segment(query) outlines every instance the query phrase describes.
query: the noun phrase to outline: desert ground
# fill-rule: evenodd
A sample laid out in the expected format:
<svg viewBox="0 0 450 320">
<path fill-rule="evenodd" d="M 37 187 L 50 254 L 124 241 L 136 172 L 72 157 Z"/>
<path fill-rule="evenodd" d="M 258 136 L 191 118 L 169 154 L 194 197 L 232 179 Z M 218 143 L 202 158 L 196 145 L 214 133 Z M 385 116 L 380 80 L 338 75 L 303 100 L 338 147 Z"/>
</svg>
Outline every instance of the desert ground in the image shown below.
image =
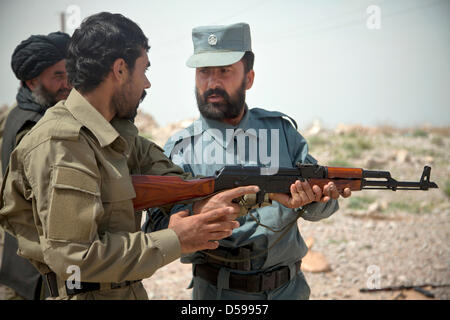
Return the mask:
<svg viewBox="0 0 450 320">
<path fill-rule="evenodd" d="M 339 125 L 334 128 L 325 128 L 317 121 L 299 132 L 308 140 L 311 154 L 323 165 L 332 166 L 361 167 L 365 169 L 390 171 L 395 180 L 419 181 L 424 165 L 432 166 L 431 180 L 437 183 L 440 188 L 427 191 L 410 191 L 370 190 L 354 192 L 351 198 L 340 200 L 340 210 L 327 219 L 316 222 L 311 222 L 299 219 L 298 228 L 311 249 L 303 260 L 302 269 L 311 288 L 311 299 L 433 299 L 446 300 L 450 298 L 450 287 L 437 287 L 450 284 L 450 127 L 431 127 L 426 125 L 407 128 L 397 128 L 389 126 L 366 127 L 358 125 Z M 181 264 L 178 260 L 158 270 L 152 277 L 143 280 L 149 299 L 191 299 L 191 291 L 188 287 L 191 277 L 191 265 Z M 135 122 L 142 134 L 163 146 L 168 137 L 176 131 L 190 124 L 191 119 L 161 127 L 147 114 L 140 113 Z M 364 288 L 399 286 L 421 286 L 425 291 L 406 289 L 369 293 L 359 292 Z M 0 288 L 0 298 L 4 298 L 4 288 Z"/>
</svg>

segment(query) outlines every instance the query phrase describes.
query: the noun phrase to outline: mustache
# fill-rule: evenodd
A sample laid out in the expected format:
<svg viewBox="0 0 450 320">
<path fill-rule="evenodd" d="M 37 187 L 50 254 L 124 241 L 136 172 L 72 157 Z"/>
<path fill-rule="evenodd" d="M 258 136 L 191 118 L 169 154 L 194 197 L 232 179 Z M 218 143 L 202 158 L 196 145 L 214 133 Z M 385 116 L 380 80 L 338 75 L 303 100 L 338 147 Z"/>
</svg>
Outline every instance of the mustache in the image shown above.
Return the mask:
<svg viewBox="0 0 450 320">
<path fill-rule="evenodd" d="M 227 101 L 229 101 L 229 96 L 225 90 L 218 88 L 214 88 L 216 89 L 210 89 L 206 91 L 205 92 L 203 95 L 204 100 L 206 101 L 207 98 L 212 95 L 216 95 L 221 96 Z"/>
<path fill-rule="evenodd" d="M 56 94 L 57 95 L 63 95 L 61 94 L 67 95 L 69 94 L 71 90 L 69 89 L 59 89 Z"/>
</svg>

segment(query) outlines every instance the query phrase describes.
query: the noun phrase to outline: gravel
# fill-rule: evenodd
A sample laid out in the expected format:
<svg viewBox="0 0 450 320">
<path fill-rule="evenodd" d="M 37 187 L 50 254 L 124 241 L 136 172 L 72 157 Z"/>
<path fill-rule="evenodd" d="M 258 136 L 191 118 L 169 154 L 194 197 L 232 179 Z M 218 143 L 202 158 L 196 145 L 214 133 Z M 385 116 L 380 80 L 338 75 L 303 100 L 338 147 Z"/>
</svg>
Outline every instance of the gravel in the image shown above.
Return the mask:
<svg viewBox="0 0 450 320">
<path fill-rule="evenodd" d="M 321 252 L 325 255 L 332 268 L 331 272 L 321 273 L 304 272 L 311 289 L 310 300 L 326 299 L 393 299 L 399 297 L 401 291 L 390 291 L 370 293 L 362 293 L 358 290 L 377 283 L 381 287 L 391 286 L 433 284 L 450 284 L 450 209 L 440 213 L 421 214 L 395 213 L 374 219 L 367 216 L 355 217 L 351 212 L 344 209 L 339 211 L 328 219 L 317 222 L 299 221 L 299 227 L 304 238 L 313 237 L 315 241 L 312 250 Z M 180 263 L 178 260 L 158 270 L 151 278 L 143 280 L 150 299 L 191 299 L 191 290 L 187 289 L 191 278 L 191 266 Z M 444 288 L 427 289 L 435 295 L 435 299 L 450 299 L 450 287 Z"/>
</svg>

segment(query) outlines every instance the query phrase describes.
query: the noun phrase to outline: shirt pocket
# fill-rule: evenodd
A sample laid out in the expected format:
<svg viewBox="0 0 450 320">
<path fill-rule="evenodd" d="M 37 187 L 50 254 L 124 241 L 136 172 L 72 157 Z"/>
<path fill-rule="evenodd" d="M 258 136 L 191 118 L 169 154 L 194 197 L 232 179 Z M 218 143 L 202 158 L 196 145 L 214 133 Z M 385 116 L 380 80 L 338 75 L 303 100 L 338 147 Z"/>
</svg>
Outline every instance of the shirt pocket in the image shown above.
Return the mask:
<svg viewBox="0 0 450 320">
<path fill-rule="evenodd" d="M 100 199 L 100 191 L 98 179 L 78 169 L 55 166 L 53 174 L 51 188 L 48 222 L 48 238 L 54 240 L 62 240 L 80 242 L 89 242 L 96 232 L 96 217 L 102 209 Z"/>
<path fill-rule="evenodd" d="M 118 178 L 105 179 L 102 184 L 101 189 L 101 197 L 108 219 L 107 229 L 112 232 L 117 231 L 123 231 L 132 232 L 136 231 L 136 221 L 137 217 L 134 212 L 132 199 L 134 199 L 136 195 L 130 176 L 123 176 Z"/>
</svg>

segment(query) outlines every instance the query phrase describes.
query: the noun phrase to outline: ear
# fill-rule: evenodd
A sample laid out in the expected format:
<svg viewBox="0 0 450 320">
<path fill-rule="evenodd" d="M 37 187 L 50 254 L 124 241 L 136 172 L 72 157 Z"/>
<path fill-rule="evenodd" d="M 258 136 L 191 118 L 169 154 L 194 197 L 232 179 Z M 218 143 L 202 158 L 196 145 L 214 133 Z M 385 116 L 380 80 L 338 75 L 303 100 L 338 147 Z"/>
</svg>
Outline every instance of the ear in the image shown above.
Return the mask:
<svg viewBox="0 0 450 320">
<path fill-rule="evenodd" d="M 35 90 L 39 83 L 38 77 L 36 77 L 34 78 L 29 80 L 25 80 L 25 83 L 30 90 L 33 91 Z"/>
<path fill-rule="evenodd" d="M 120 84 L 121 83 L 125 82 L 128 77 L 128 68 L 126 63 L 124 59 L 120 58 L 119 58 L 114 61 L 112 68 L 112 72 L 113 78 L 117 80 Z"/>
<path fill-rule="evenodd" d="M 255 74 L 254 70 L 251 70 L 245 75 L 246 79 L 246 90 L 250 89 L 252 87 L 254 80 Z"/>
</svg>

